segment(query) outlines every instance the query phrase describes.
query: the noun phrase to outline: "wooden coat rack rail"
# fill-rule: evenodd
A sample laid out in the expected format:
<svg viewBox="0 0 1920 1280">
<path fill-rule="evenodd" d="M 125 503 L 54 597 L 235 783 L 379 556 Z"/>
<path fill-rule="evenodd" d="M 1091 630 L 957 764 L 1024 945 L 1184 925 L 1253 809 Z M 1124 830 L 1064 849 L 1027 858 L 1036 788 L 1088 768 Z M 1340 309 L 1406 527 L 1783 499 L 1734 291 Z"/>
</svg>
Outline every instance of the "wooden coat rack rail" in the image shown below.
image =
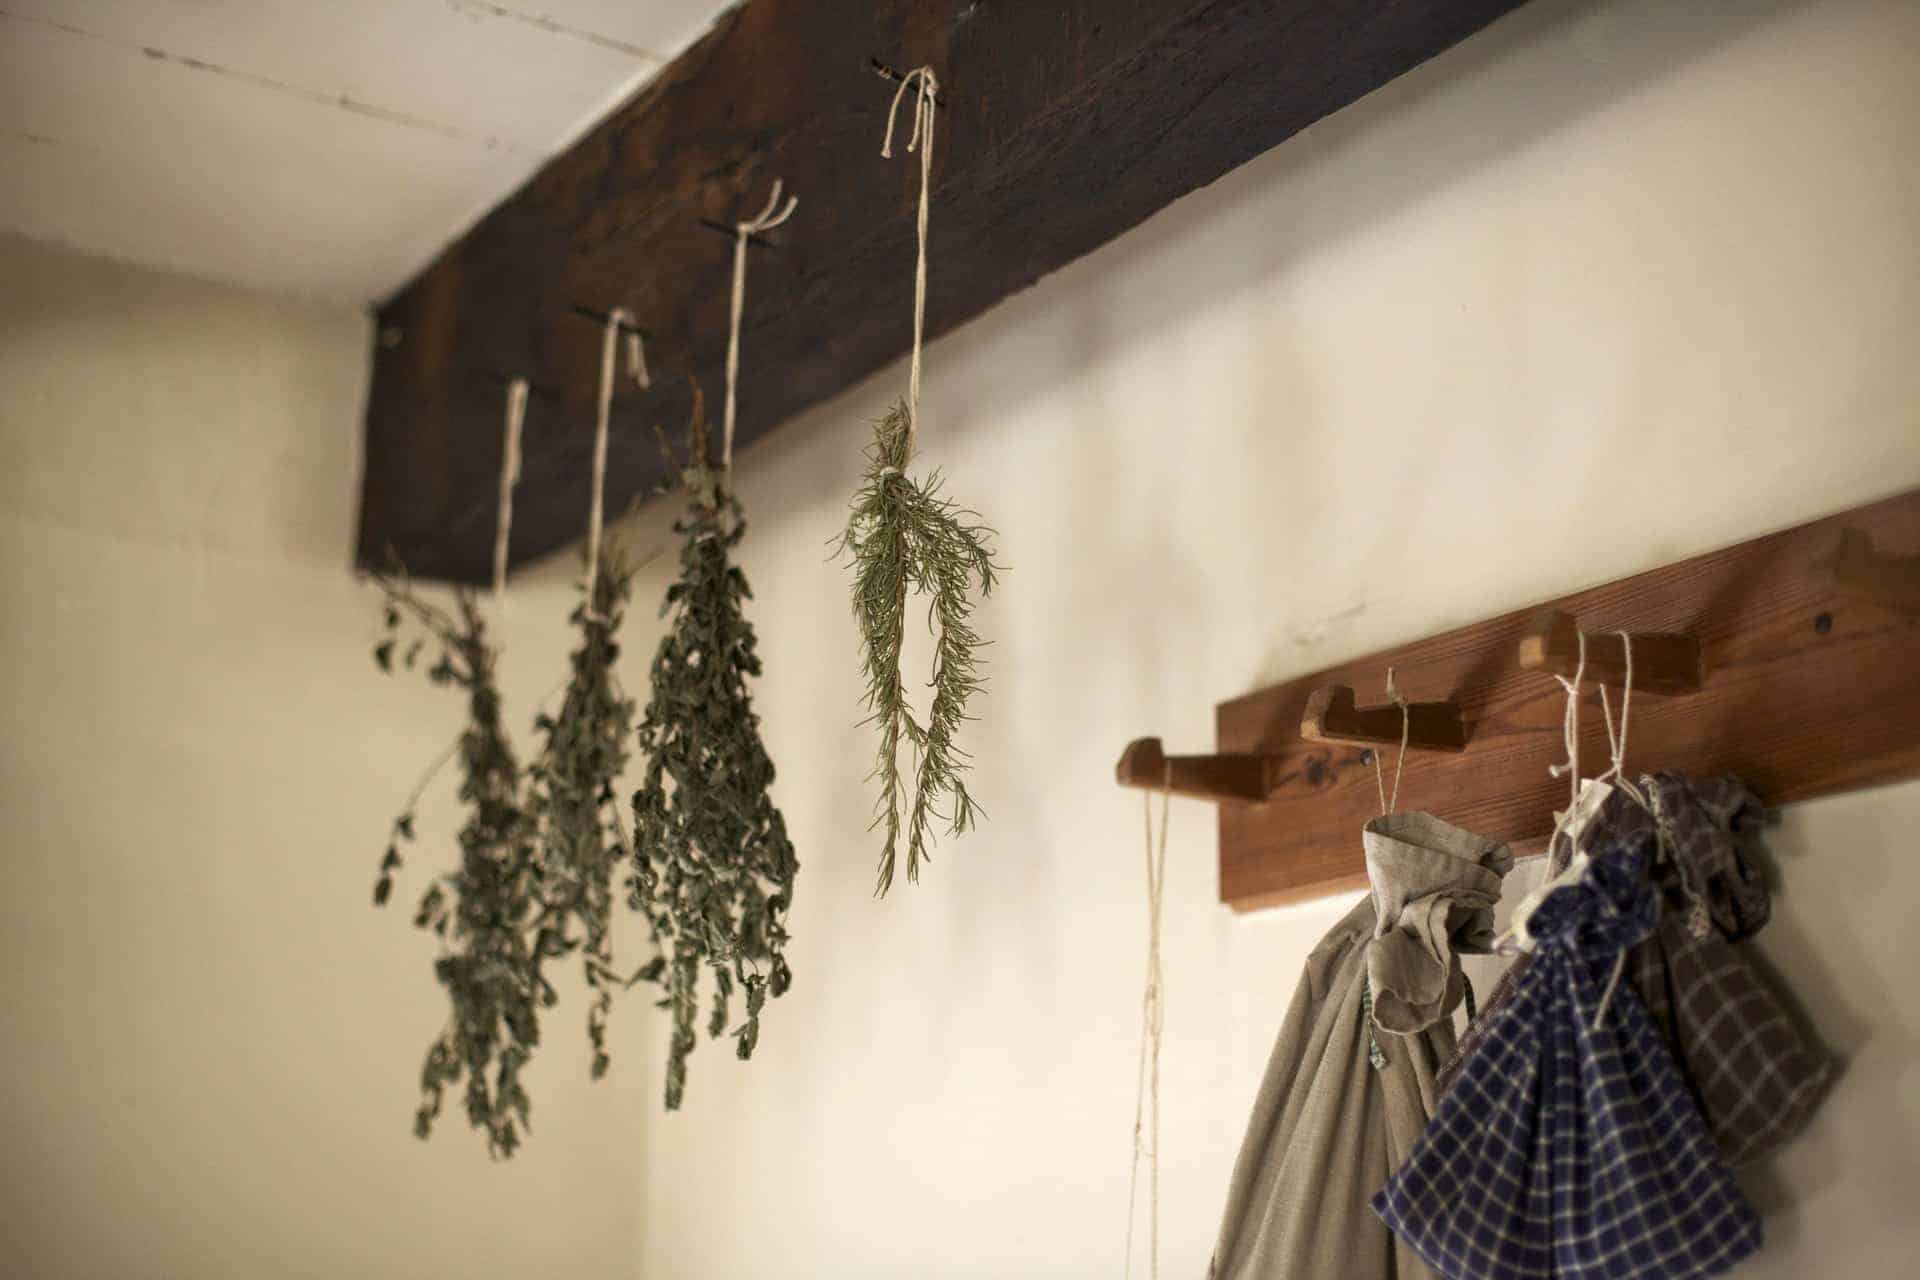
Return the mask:
<svg viewBox="0 0 1920 1280">
<path fill-rule="evenodd" d="M 1592 712 L 1582 716 L 1582 760 L 1604 769 L 1607 744 L 1594 686 L 1604 680 L 1616 708 L 1631 634 L 1635 684 L 1627 767 L 1739 775 L 1774 806 L 1920 775 L 1920 489 L 1880 502 L 1349 662 L 1226 702 L 1217 708 L 1215 754 L 1167 757 L 1156 738 L 1129 744 L 1116 770 L 1120 783 L 1219 801 L 1220 898 L 1238 911 L 1256 909 L 1364 885 L 1360 827 L 1379 811 L 1373 751 L 1390 772 L 1402 733 L 1402 707 L 1383 696 L 1389 668 L 1406 705 L 1408 748 L 1398 807 L 1425 810 L 1529 854 L 1541 850 L 1568 792 L 1547 770 L 1562 758 L 1563 689 L 1551 675 L 1573 675 L 1585 630 L 1585 685 Z"/>
</svg>

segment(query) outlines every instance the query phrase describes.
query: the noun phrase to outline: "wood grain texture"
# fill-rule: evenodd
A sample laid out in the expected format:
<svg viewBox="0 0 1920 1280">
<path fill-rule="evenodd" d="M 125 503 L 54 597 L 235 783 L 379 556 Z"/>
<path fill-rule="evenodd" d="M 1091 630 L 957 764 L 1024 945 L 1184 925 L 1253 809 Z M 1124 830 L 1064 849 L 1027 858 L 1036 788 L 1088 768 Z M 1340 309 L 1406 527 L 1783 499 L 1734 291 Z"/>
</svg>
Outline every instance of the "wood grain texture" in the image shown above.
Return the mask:
<svg viewBox="0 0 1920 1280">
<path fill-rule="evenodd" d="M 1920 556 L 1883 556 L 1876 551 L 1870 538 L 1858 528 L 1837 528 L 1822 537 L 1814 552 L 1817 570 L 1825 580 L 1848 595 L 1901 609 L 1909 613 L 1920 613 Z"/>
<path fill-rule="evenodd" d="M 626 306 L 649 333 L 655 369 L 691 374 L 714 398 L 720 394 L 727 332 L 731 239 L 701 223 L 750 217 L 777 176 L 800 201 L 795 218 L 752 258 L 743 339 L 738 438 L 741 446 L 904 354 L 910 339 L 917 163 L 878 155 L 892 86 L 869 65 L 934 66 L 943 88 L 935 156 L 928 336 L 940 335 L 1484 26 L 1519 0 L 750 0 L 471 230 L 378 312 L 357 560 L 375 565 L 391 547 L 417 576 L 477 583 L 487 579 L 496 506 L 502 378 L 533 381 L 511 555 L 516 565 L 577 540 L 585 524 L 598 328 L 576 310 Z M 666 478 L 651 426 L 684 422 L 690 383 L 669 375 L 646 396 L 627 388 L 616 398 L 607 475 L 607 509 L 616 512 Z"/>
<path fill-rule="evenodd" d="M 1920 490 L 1879 503 L 1349 662 L 1220 705 L 1215 716 L 1218 750 L 1275 756 L 1273 794 L 1263 803 L 1220 807 L 1220 898 L 1240 911 L 1321 895 L 1365 884 L 1359 830 L 1379 810 L 1375 779 L 1363 750 L 1302 741 L 1297 730 L 1310 694 L 1329 683 L 1377 688 L 1390 664 L 1405 697 L 1455 701 L 1468 723 L 1471 738 L 1465 754 L 1409 753 L 1401 790 L 1401 809 L 1422 809 L 1527 853 L 1541 850 L 1568 786 L 1547 773 L 1562 757 L 1563 693 L 1552 676 L 1519 666 L 1519 643 L 1539 614 L 1552 607 L 1571 613 L 1589 630 L 1689 633 L 1699 641 L 1705 676 L 1697 693 L 1669 697 L 1635 694 L 1627 767 L 1735 774 L 1775 806 L 1920 775 L 1920 617 L 1847 594 L 1816 569 L 1816 554 L 1843 528 L 1866 534 L 1884 556 L 1920 555 Z M 1582 719 L 1582 772 L 1599 773 L 1609 759 L 1597 696 L 1590 693 Z"/>
</svg>

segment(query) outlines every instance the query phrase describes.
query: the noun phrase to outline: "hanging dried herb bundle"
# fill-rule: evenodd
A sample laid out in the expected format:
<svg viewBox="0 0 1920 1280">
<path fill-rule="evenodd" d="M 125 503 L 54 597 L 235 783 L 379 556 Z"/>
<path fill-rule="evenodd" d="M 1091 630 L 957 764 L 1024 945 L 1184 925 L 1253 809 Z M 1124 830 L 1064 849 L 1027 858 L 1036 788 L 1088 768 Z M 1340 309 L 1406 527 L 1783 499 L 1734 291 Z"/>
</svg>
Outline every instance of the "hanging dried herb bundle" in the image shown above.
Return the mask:
<svg viewBox="0 0 1920 1280">
<path fill-rule="evenodd" d="M 609 1066 L 605 1032 L 615 989 L 626 985 L 614 971 L 611 936 L 614 870 L 624 854 L 617 809 L 616 784 L 625 766 L 635 704 L 619 689 L 613 668 L 620 652 L 616 639 L 629 593 L 632 569 L 611 545 L 601 556 L 590 602 L 583 598 L 570 619 L 580 634 L 563 703 L 555 715 L 538 715 L 535 727 L 545 735 L 545 748 L 531 769 L 532 807 L 543 850 L 542 915 L 534 949 L 545 958 L 580 952 L 592 1002 L 587 1016 L 594 1079 L 602 1077 Z"/>
<path fill-rule="evenodd" d="M 978 810 L 964 783 L 968 757 L 955 742 L 971 696 L 984 685 L 979 652 L 984 643 L 970 623 L 973 587 L 985 598 L 997 582 L 989 529 L 977 523 L 978 516 L 943 497 L 939 471 L 918 482 L 903 474 L 912 454 L 910 411 L 901 400 L 877 424 L 864 481 L 855 496 L 840 548 L 851 556 L 854 570 L 853 609 L 861 631 L 869 722 L 878 724 L 881 738 L 874 773 L 881 785 L 874 826 L 884 825 L 886 837 L 878 872 L 877 893 L 883 895 L 892 884 L 903 824 L 906 834 L 908 880 L 917 880 L 920 861 L 928 856 L 932 822 L 942 818 L 955 836 L 973 826 Z M 929 622 L 937 639 L 930 683 L 933 693 L 922 722 L 908 703 L 900 667 L 908 594 L 917 591 L 930 595 Z M 901 772 L 902 748 L 912 750 L 912 785 Z"/>
<path fill-rule="evenodd" d="M 385 593 L 387 634 L 374 653 L 381 668 L 392 672 L 405 618 L 423 633 L 407 641 L 402 664 L 411 669 L 429 643 L 440 647 L 428 678 L 466 690 L 470 722 L 456 746 L 463 774 L 459 795 L 469 814 L 459 833 L 460 868 L 436 878 L 421 897 L 413 922 L 441 938 L 443 949 L 434 970 L 451 1003 L 448 1023 L 429 1048 L 422 1070 L 415 1133 L 427 1138 L 441 1110 L 444 1090 L 465 1080 L 465 1103 L 470 1124 L 486 1133 L 491 1154 L 511 1157 L 528 1122 L 529 1100 L 519 1077 L 539 1039 L 539 1010 L 557 998 L 541 974 L 541 957 L 534 943 L 534 925 L 540 914 L 541 861 L 536 825 L 526 800 L 522 774 L 501 721 L 494 652 L 472 595 L 458 592 L 453 615 L 421 599 L 400 574 L 377 577 Z M 413 838 L 414 809 L 425 779 L 394 824 L 395 840 L 384 856 L 374 896 L 377 906 L 386 903 L 401 862 L 397 842 Z"/>
<path fill-rule="evenodd" d="M 687 1057 L 697 1044 L 698 980 L 703 967 L 713 974 L 714 993 L 707 1029 L 713 1039 L 727 1031 L 734 987 L 744 990 L 745 1021 L 734 1033 L 739 1058 L 752 1056 L 766 997 L 783 995 L 792 980 L 783 952 L 788 937 L 784 923 L 798 864 L 780 812 L 769 795 L 774 774 L 749 697 L 747 679 L 761 674 L 754 631 L 741 609 L 751 590 L 729 555 L 745 533 L 743 513 L 721 474 L 707 464 L 707 429 L 696 398 L 690 462 L 681 479 L 691 505 L 674 529 L 683 536 L 680 579 L 668 590 L 662 612 L 672 620 L 653 662 L 651 697 L 637 735 L 648 764 L 642 786 L 634 796 L 635 844 L 630 903 L 646 914 L 665 953 L 640 975 L 662 984 L 673 1019 L 665 1092 L 667 1109 L 678 1109 L 684 1094 Z"/>
</svg>

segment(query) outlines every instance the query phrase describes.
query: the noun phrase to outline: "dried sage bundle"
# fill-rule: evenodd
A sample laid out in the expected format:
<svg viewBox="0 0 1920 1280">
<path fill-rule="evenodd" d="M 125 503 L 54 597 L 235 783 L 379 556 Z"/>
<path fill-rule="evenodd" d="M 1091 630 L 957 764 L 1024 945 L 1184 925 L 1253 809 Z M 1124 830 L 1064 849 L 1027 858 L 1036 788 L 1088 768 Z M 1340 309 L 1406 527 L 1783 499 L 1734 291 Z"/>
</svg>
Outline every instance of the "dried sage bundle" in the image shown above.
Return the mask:
<svg viewBox="0 0 1920 1280">
<path fill-rule="evenodd" d="M 744 515 L 723 474 L 707 464 L 707 429 L 696 399 L 690 462 L 681 479 L 690 507 L 674 529 L 683 536 L 679 579 L 668 590 L 661 612 L 672 619 L 651 668 L 651 696 L 637 735 L 647 762 L 643 784 L 634 796 L 634 853 L 629 904 L 646 914 L 664 953 L 639 976 L 661 983 L 673 1018 L 665 1090 L 666 1108 L 678 1109 L 685 1093 L 687 1056 L 695 1049 L 701 970 L 712 973 L 713 995 L 706 1032 L 716 1039 L 729 1029 L 731 999 L 737 986 L 744 994 L 745 1020 L 734 1032 L 738 1057 L 748 1059 L 756 1046 L 763 1003 L 786 992 L 792 977 L 783 953 L 788 938 L 785 923 L 798 864 L 781 814 L 769 793 L 774 775 L 746 684 L 762 672 L 754 631 L 742 611 L 751 589 L 729 554 L 745 535 Z"/>
<path fill-rule="evenodd" d="M 436 934 L 443 946 L 434 971 L 450 1000 L 450 1019 L 430 1046 L 423 1065 L 415 1132 L 425 1139 L 440 1113 L 446 1088 L 465 1082 L 465 1105 L 470 1124 L 486 1133 L 490 1153 L 499 1158 L 512 1156 L 529 1121 L 530 1100 L 521 1084 L 521 1073 L 539 1039 L 539 1010 L 554 1003 L 555 991 L 543 977 L 533 928 L 542 911 L 540 845 L 519 766 L 501 720 L 495 659 L 482 617 L 470 593 L 457 593 L 453 615 L 420 598 L 402 575 L 377 577 L 385 594 L 387 635 L 374 652 L 381 669 L 392 672 L 406 619 L 422 633 L 406 641 L 402 665 L 411 670 L 429 644 L 440 650 L 427 674 L 432 681 L 466 690 L 469 722 L 456 747 L 463 775 L 459 795 L 468 816 L 458 835 L 459 869 L 435 878 L 420 899 L 413 923 Z M 402 862 L 397 844 L 414 839 L 414 805 L 438 766 L 433 766 L 393 825 L 395 836 L 382 861 L 373 900 L 384 906 Z"/>
<path fill-rule="evenodd" d="M 602 554 L 590 601 L 583 598 L 569 619 L 579 632 L 580 646 L 572 653 L 569 682 L 558 712 L 536 717 L 535 728 L 546 736 L 543 751 L 530 770 L 532 812 L 539 829 L 543 856 L 541 892 L 544 906 L 534 948 L 542 957 L 560 957 L 579 950 L 591 999 L 588 1015 L 592 1078 L 602 1078 L 609 1065 L 605 1032 L 615 989 L 626 985 L 614 971 L 611 936 L 614 872 L 625 855 L 618 817 L 616 785 L 626 765 L 635 704 L 619 688 L 613 667 L 620 653 L 616 638 L 629 593 L 632 570 L 618 550 L 609 546 Z"/>
<path fill-rule="evenodd" d="M 853 610 L 861 632 L 869 722 L 879 725 L 880 741 L 874 774 L 881 786 L 874 823 L 887 833 L 878 869 L 877 894 L 884 895 L 892 884 L 903 825 L 906 833 L 908 880 L 917 880 L 920 861 L 928 857 L 931 824 L 940 818 L 956 836 L 973 826 L 978 810 L 964 783 L 969 759 L 955 742 L 971 696 L 985 685 L 980 654 L 984 642 L 970 624 L 974 588 L 985 598 L 997 583 L 990 529 L 976 523 L 978 516 L 941 495 L 942 479 L 937 470 L 920 482 L 904 474 L 912 452 L 910 410 L 903 399 L 878 422 L 864 481 L 854 496 L 840 549 L 851 556 L 854 571 Z M 900 666 L 908 596 L 915 591 L 930 595 L 929 622 L 937 640 L 930 683 L 932 694 L 922 721 L 908 702 Z M 901 770 L 903 748 L 912 751 L 911 784 Z"/>
</svg>

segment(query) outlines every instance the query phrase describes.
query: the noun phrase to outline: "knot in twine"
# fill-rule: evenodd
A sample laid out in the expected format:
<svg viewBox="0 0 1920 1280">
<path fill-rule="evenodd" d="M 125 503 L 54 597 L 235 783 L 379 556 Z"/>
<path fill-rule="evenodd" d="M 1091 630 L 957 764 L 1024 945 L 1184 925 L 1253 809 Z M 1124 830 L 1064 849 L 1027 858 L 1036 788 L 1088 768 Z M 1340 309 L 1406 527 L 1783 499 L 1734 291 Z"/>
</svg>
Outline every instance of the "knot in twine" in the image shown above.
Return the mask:
<svg viewBox="0 0 1920 1280">
<path fill-rule="evenodd" d="M 894 130 L 899 107 L 909 88 L 917 88 L 912 129 L 906 146 L 909 153 L 920 150 L 921 178 L 917 217 L 918 250 L 916 267 L 913 342 L 910 363 L 908 402 L 908 436 L 910 441 L 917 428 L 920 393 L 925 302 L 927 289 L 927 241 L 930 181 L 934 136 L 934 121 L 938 82 L 931 66 L 922 66 L 902 77 L 889 111 L 881 155 L 891 159 Z"/>
</svg>

